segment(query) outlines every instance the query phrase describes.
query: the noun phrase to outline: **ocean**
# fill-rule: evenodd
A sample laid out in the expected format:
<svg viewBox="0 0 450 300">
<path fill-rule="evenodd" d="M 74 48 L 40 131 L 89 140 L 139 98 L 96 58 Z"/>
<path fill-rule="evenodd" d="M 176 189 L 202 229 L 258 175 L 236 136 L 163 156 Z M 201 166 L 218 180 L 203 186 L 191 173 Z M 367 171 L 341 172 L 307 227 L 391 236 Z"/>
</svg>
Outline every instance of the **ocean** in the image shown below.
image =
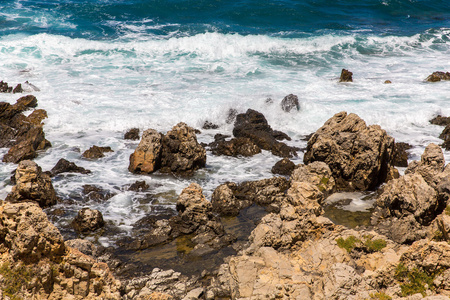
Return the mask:
<svg viewBox="0 0 450 300">
<path fill-rule="evenodd" d="M 292 1 L 244 0 L 240 1 L 204 0 L 1 0 L 0 8 L 0 79 L 14 85 L 28 81 L 40 89 L 31 93 L 38 98 L 38 107 L 47 111 L 44 130 L 53 146 L 34 160 L 45 170 L 50 170 L 61 157 L 92 171 L 89 175 L 73 174 L 60 175 L 53 179 L 53 184 L 62 201 L 56 206 L 65 210 L 65 215 L 55 222 L 64 229 L 79 209 L 86 206 L 101 210 L 106 221 L 128 234 L 136 221 L 163 206 L 174 207 L 177 196 L 191 182 L 200 183 L 208 199 L 217 186 L 227 181 L 239 182 L 272 177 L 271 168 L 280 158 L 266 151 L 249 158 L 215 156 L 208 152 L 206 168 L 199 170 L 191 179 L 156 173 L 148 176 L 131 174 L 128 170 L 129 157 L 139 143 L 123 139 L 125 132 L 134 127 L 144 130 L 152 128 L 164 133 L 181 121 L 202 131 L 197 136 L 199 142 L 210 143 L 216 133 L 232 134 L 233 125 L 226 122 L 229 109 L 245 112 L 249 107 L 264 114 L 272 128 L 287 133 L 292 139 L 288 145 L 306 148 L 305 136 L 315 131 L 337 112 L 357 113 L 368 125 L 378 124 L 399 142 L 412 144 L 410 160 L 418 160 L 429 143 L 443 143 L 438 137 L 443 128 L 429 123 L 430 119 L 438 114 L 450 116 L 450 82 L 427 83 L 423 80 L 434 71 L 450 71 L 450 2 L 446 0 L 312 0 Z M 87 184 L 99 186 L 116 195 L 104 203 L 81 201 L 82 187 Z M 0 163 L 0 199 L 4 199 L 12 187 L 8 178 L 17 165 Z M 109 146 L 115 151 L 98 160 L 84 160 L 80 154 L 93 145 Z M 301 110 L 288 113 L 281 110 L 280 101 L 288 94 L 298 95 Z M 152 188 L 146 192 L 130 192 L 124 187 L 138 180 L 145 180 Z M 353 72 L 353 83 L 338 83 L 343 67 Z M 14 103 L 21 94 L 0 94 L 0 101 Z M 200 129 L 206 120 L 221 126 L 213 130 Z M 104 236 L 98 241 L 105 245 L 113 245 L 112 237 Z M 303 162 L 303 151 L 293 161 L 297 164 Z M 444 151 L 446 162 L 450 161 L 450 152 Z M 4 147 L 0 152 L 2 157 L 7 151 Z"/>
</svg>

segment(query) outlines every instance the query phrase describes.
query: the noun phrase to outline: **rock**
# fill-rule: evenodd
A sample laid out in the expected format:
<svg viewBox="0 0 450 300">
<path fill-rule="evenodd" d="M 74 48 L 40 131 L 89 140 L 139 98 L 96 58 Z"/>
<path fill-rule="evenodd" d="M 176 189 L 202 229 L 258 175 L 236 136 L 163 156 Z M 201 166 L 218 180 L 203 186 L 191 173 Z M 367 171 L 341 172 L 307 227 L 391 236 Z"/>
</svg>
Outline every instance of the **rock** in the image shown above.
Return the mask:
<svg viewBox="0 0 450 300">
<path fill-rule="evenodd" d="M 17 86 L 13 89 L 13 93 L 22 93 L 24 90 L 23 91 L 22 86 L 21 84 L 17 84 Z"/>
<path fill-rule="evenodd" d="M 183 190 L 179 197 L 177 201 L 176 208 L 182 220 L 188 225 L 192 225 L 193 229 L 191 232 L 195 231 L 198 227 L 198 226 L 206 224 L 210 218 L 209 214 L 212 210 L 212 206 L 210 202 L 206 200 L 203 194 L 201 187 L 195 183 L 191 183 L 188 187 Z"/>
<path fill-rule="evenodd" d="M 401 167 L 407 167 L 408 165 L 408 154 L 407 150 L 411 149 L 412 148 L 411 144 L 400 142 L 394 144 L 394 148 L 393 159 L 392 163 L 394 166 Z"/>
<path fill-rule="evenodd" d="M 251 200 L 245 200 L 239 199 L 233 194 L 238 190 L 238 186 L 234 183 L 228 182 L 217 187 L 214 191 L 211 198 L 212 209 L 221 215 L 226 216 L 236 216 L 239 214 L 240 210 L 251 205 Z"/>
<path fill-rule="evenodd" d="M 289 94 L 282 100 L 281 105 L 282 110 L 286 112 L 290 112 L 293 109 L 300 110 L 300 108 L 299 101 L 297 96 L 292 94 Z"/>
<path fill-rule="evenodd" d="M 137 128 L 133 128 L 131 129 L 125 133 L 124 138 L 124 139 L 131 140 L 139 140 L 139 134 L 140 130 Z"/>
<path fill-rule="evenodd" d="M 446 117 L 439 115 L 437 115 L 437 116 L 430 120 L 430 123 L 434 125 L 442 126 L 446 126 L 450 124 L 450 117 Z"/>
<path fill-rule="evenodd" d="M 12 87 L 10 87 L 9 88 L 8 83 L 1 81 L 0 82 L 0 92 L 5 93 L 11 93 L 12 91 Z"/>
<path fill-rule="evenodd" d="M 442 147 L 443 147 L 447 150 L 449 150 L 450 148 L 450 125 L 446 125 L 446 126 L 442 132 L 441 133 L 439 137 L 440 138 L 444 140 Z"/>
<path fill-rule="evenodd" d="M 335 192 L 336 187 L 336 183 L 333 176 L 332 172 L 329 166 L 322 162 L 317 161 L 305 166 L 306 165 L 300 165 L 292 172 L 290 180 L 291 180 L 291 185 L 294 183 L 305 183 L 310 184 L 316 188 L 322 193 L 324 198 L 330 195 Z M 318 199 L 322 198 L 322 196 L 317 196 L 317 200 Z"/>
<path fill-rule="evenodd" d="M 33 161 L 26 160 L 20 162 L 15 173 L 16 184 L 12 189 L 11 193 L 7 197 L 6 201 L 23 201 L 27 200 L 36 201 L 42 207 L 47 207 L 56 204 L 57 200 L 57 197 L 50 178 L 47 174 L 42 172 L 41 168 Z"/>
<path fill-rule="evenodd" d="M 0 223 L 1 241 L 9 250 L 12 256 L 16 259 L 21 259 L 28 262 L 36 262 L 44 258 L 63 255 L 65 250 L 64 241 L 57 228 L 50 223 L 46 215 L 36 203 L 28 202 L 22 203 L 4 203 L 0 208 L 1 216 Z"/>
<path fill-rule="evenodd" d="M 107 147 L 101 147 L 94 145 L 83 153 L 82 155 L 84 158 L 93 159 L 101 158 L 105 156 L 104 153 L 109 152 L 115 152 L 109 146 Z"/>
<path fill-rule="evenodd" d="M 170 172 L 182 175 L 191 175 L 196 170 L 205 166 L 206 164 L 206 151 L 198 142 L 193 128 L 189 127 L 184 123 L 179 123 L 171 129 L 172 130 L 162 137 L 161 160 L 161 172 Z"/>
<path fill-rule="evenodd" d="M 390 80 L 385 80 L 384 84 L 390 84 L 393 82 Z"/>
<path fill-rule="evenodd" d="M 425 79 L 425 81 L 432 82 L 437 82 L 443 80 L 450 80 L 450 73 L 448 72 L 447 72 L 438 71 L 434 72 Z"/>
<path fill-rule="evenodd" d="M 273 174 L 277 174 L 290 176 L 292 172 L 295 168 L 295 164 L 287 158 L 283 158 L 283 159 L 279 161 L 272 167 L 271 171 Z"/>
<path fill-rule="evenodd" d="M 273 130 L 268 123 L 263 114 L 249 108 L 246 113 L 237 115 L 233 131 L 233 135 L 237 138 L 241 137 L 249 139 L 262 149 L 271 151 L 275 155 L 283 157 L 291 157 L 296 155 L 295 148 L 287 146 L 285 143 L 279 142 L 275 139 Z M 275 132 L 275 136 L 279 136 L 279 132 Z"/>
<path fill-rule="evenodd" d="M 86 255 L 92 256 L 96 256 L 98 251 L 96 246 L 90 241 L 82 239 L 74 239 L 66 241 L 65 242 L 65 246 L 68 248 L 72 248 L 76 249 L 82 253 Z"/>
<path fill-rule="evenodd" d="M 161 165 L 161 150 L 162 146 L 161 141 L 163 136 L 154 129 L 149 129 L 144 132 L 140 142 L 138 146 L 134 152 L 130 157 L 130 163 L 128 168 L 130 172 L 137 173 L 142 173 L 147 174 L 152 173 L 159 169 Z"/>
<path fill-rule="evenodd" d="M 100 202 L 105 201 L 109 199 L 115 195 L 113 194 L 108 191 L 104 190 L 101 188 L 96 186 L 90 185 L 83 185 L 82 195 L 83 195 L 85 200 L 88 201 L 92 200 L 95 201 Z"/>
<path fill-rule="evenodd" d="M 66 160 L 67 159 L 61 158 L 57 163 L 51 170 L 50 173 L 51 171 L 52 176 L 56 176 L 57 174 L 70 172 L 71 173 L 76 173 L 87 174 L 91 173 L 91 171 L 78 166 L 74 163 Z"/>
<path fill-rule="evenodd" d="M 35 109 L 26 119 L 26 121 L 36 126 L 42 124 L 42 121 L 48 117 L 46 111 L 42 109 Z"/>
<path fill-rule="evenodd" d="M 202 129 L 208 130 L 211 129 L 218 129 L 219 127 L 219 126 L 209 121 L 205 121 L 202 127 Z"/>
<path fill-rule="evenodd" d="M 87 208 L 82 208 L 78 213 L 74 220 L 72 221 L 72 225 L 75 230 L 80 233 L 86 234 L 96 230 L 104 226 L 105 222 L 104 223 L 103 217 L 100 211 Z"/>
<path fill-rule="evenodd" d="M 407 169 L 405 170 L 405 174 L 417 174 L 421 175 L 430 186 L 434 187 L 438 184 L 441 179 L 440 175 L 443 171 L 445 166 L 445 162 L 444 157 L 442 150 L 437 144 L 431 143 L 426 147 L 424 152 L 421 157 L 421 162 L 414 161 L 409 164 Z"/>
<path fill-rule="evenodd" d="M 353 73 L 345 69 L 342 69 L 340 77 L 340 81 L 338 82 L 353 82 L 353 81 L 352 77 Z"/>
<path fill-rule="evenodd" d="M 388 172 L 392 167 L 392 158 L 394 150 L 394 139 L 388 135 L 380 126 L 376 125 L 367 126 L 365 122 L 355 114 L 347 115 L 346 111 L 336 114 L 331 118 L 308 140 L 306 152 L 304 156 L 304 163 L 307 164 L 317 161 L 325 162 L 330 168 L 336 181 L 337 189 L 349 191 L 356 190 L 371 190 L 375 188 L 386 180 Z"/>
<path fill-rule="evenodd" d="M 239 112 L 235 109 L 231 108 L 231 110 L 230 108 L 227 114 L 226 121 L 227 124 L 230 124 L 234 122 L 238 113 Z"/>
<path fill-rule="evenodd" d="M 130 191 L 140 192 L 148 190 L 150 186 L 144 181 L 143 180 L 141 181 L 136 181 L 135 183 L 131 184 L 129 188 L 127 189 Z"/>
<path fill-rule="evenodd" d="M 32 159 L 37 157 L 37 151 L 46 149 L 52 145 L 45 139 L 45 135 L 41 126 L 34 126 L 29 129 L 25 135 L 21 136 L 17 139 L 16 144 L 10 148 L 7 154 L 3 157 L 2 162 L 8 162 L 17 163 L 23 160 Z"/>
<path fill-rule="evenodd" d="M 261 148 L 259 147 L 248 138 L 233 138 L 227 142 L 225 139 L 220 139 L 213 142 L 209 145 L 211 148 L 211 152 L 215 155 L 221 155 L 232 156 L 236 157 L 241 156 L 248 157 L 257 154 L 261 153 Z"/>
</svg>

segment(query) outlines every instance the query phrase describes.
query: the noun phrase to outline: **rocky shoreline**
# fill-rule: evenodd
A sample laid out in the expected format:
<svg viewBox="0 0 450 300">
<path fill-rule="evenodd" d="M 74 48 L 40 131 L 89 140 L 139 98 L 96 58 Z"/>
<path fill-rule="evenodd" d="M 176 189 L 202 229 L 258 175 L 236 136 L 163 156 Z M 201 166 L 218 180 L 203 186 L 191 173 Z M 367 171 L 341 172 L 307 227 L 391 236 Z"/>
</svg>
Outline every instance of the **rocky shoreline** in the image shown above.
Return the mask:
<svg viewBox="0 0 450 300">
<path fill-rule="evenodd" d="M 250 156 L 265 150 L 283 159 L 273 167 L 273 173 L 282 175 L 255 181 L 223 183 L 215 189 L 210 199 L 206 198 L 199 184 L 193 183 L 186 187 L 177 198 L 176 211 L 168 210 L 143 218 L 134 225 L 132 235 L 118 240 L 116 247 L 102 247 L 82 238 L 89 233 L 101 235 L 106 225 L 100 211 L 83 207 L 71 224 L 79 238 L 66 240 L 44 211 L 59 201 L 51 178 L 62 173 L 89 174 L 88 170 L 62 159 L 50 171 L 43 171 L 32 159 L 51 145 L 45 138 L 42 122 L 47 116 L 45 111 L 36 109 L 26 117 L 23 112 L 37 107 L 37 99 L 31 95 L 20 98 L 14 105 L 0 102 L 1 146 L 11 148 L 2 161 L 19 164 L 10 181 L 14 184 L 11 193 L 0 204 L 0 299 L 338 299 L 450 299 L 450 167 L 446 164 L 441 147 L 435 144 L 428 145 L 419 161 L 406 162 L 408 145 L 398 144 L 379 125 L 368 125 L 357 114 L 338 112 L 308 138 L 307 149 L 298 149 L 281 142 L 290 138 L 287 134 L 273 129 L 262 114 L 252 109 L 235 116 L 233 136 L 216 135 L 215 141 L 207 145 L 196 142 L 198 131 L 183 123 L 178 124 L 165 134 L 149 129 L 144 132 L 136 149 L 127 163 L 129 172 L 140 174 L 160 172 L 189 177 L 206 164 L 206 148 L 214 155 Z M 337 192 L 376 191 L 373 212 L 368 223 L 352 229 L 332 222 L 325 214 L 324 206 L 327 198 Z M 101 202 L 111 196 L 98 187 L 85 186 L 84 196 Z M 300 109 L 296 95 L 287 95 L 280 104 L 285 112 Z M 445 127 L 441 136 L 447 150 L 449 119 L 438 115 L 431 123 Z M 82 155 L 89 159 L 96 159 L 112 149 L 94 146 Z M 448 73 L 434 72 L 427 80 L 433 82 L 447 79 Z M 295 165 L 289 159 L 304 150 L 304 164 Z M 143 191 L 148 188 L 144 182 L 137 182 L 126 189 Z M 352 82 L 351 72 L 343 69 L 342 82 Z M 139 132 L 135 129 L 126 134 L 130 139 L 139 139 Z M 407 167 L 403 176 L 397 171 L 397 166 Z"/>
</svg>

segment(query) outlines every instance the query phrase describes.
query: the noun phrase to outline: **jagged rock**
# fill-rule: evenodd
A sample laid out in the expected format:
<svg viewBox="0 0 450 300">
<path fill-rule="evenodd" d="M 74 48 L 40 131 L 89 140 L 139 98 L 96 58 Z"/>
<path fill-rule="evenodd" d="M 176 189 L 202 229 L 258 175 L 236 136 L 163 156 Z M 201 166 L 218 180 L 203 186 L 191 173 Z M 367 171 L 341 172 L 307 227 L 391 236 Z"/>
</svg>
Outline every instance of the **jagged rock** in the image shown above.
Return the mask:
<svg viewBox="0 0 450 300">
<path fill-rule="evenodd" d="M 444 156 L 442 150 L 437 144 L 431 143 L 426 147 L 424 152 L 421 157 L 421 162 L 415 161 L 410 163 L 405 171 L 405 174 L 417 174 L 421 175 L 430 186 L 435 187 L 440 181 L 442 176 L 438 176 L 444 171 L 445 163 Z"/>
<path fill-rule="evenodd" d="M 211 147 L 211 151 L 214 155 L 218 155 L 235 156 L 233 157 L 242 156 L 248 157 L 262 152 L 260 147 L 259 147 L 248 138 L 233 138 L 227 142 L 225 139 L 220 138 L 208 145 Z"/>
<path fill-rule="evenodd" d="M 137 181 L 129 186 L 128 190 L 131 191 L 141 192 L 144 191 L 148 190 L 150 186 L 144 181 L 143 180 L 141 181 Z"/>
<path fill-rule="evenodd" d="M 345 69 L 342 69 L 340 77 L 340 81 L 338 82 L 353 82 L 353 81 L 352 77 L 353 73 Z"/>
<path fill-rule="evenodd" d="M 125 133 L 124 138 L 124 139 L 131 140 L 139 140 L 139 134 L 140 130 L 137 128 L 133 128 L 131 129 Z"/>
<path fill-rule="evenodd" d="M 286 112 L 290 112 L 293 109 L 300 110 L 300 108 L 299 101 L 297 96 L 292 94 L 289 94 L 282 100 L 281 105 L 282 110 Z"/>
<path fill-rule="evenodd" d="M 443 147 L 447 150 L 449 150 L 450 148 L 450 125 L 446 125 L 446 126 L 442 132 L 441 133 L 439 137 L 440 138 L 444 140 L 442 147 Z"/>
<path fill-rule="evenodd" d="M 348 114 L 345 112 L 341 112 L 336 114 L 331 118 L 309 139 L 304 157 L 305 165 L 317 161 L 322 161 L 326 163 L 332 171 L 338 190 L 371 190 L 375 188 L 386 180 L 388 172 L 392 167 L 392 157 L 394 149 L 394 139 L 388 135 L 380 126 L 376 125 L 367 126 L 365 122 L 355 114 Z"/>
<path fill-rule="evenodd" d="M 251 200 L 246 200 L 238 199 L 234 194 L 238 188 L 237 184 L 230 182 L 228 182 L 217 187 L 214 191 L 211 198 L 212 209 L 222 215 L 227 216 L 236 216 L 239 214 L 240 210 L 251 205 Z"/>
<path fill-rule="evenodd" d="M 209 121 L 205 121 L 202 127 L 202 129 L 208 130 L 211 129 L 218 129 L 219 127 L 219 126 Z"/>
<path fill-rule="evenodd" d="M 8 83 L 4 82 L 5 81 L 0 81 L 0 92 L 3 93 L 11 93 L 13 88 L 11 87 L 9 87 Z"/>
<path fill-rule="evenodd" d="M 77 232 L 85 234 L 96 230 L 104 226 L 105 222 L 104 223 L 103 217 L 100 211 L 87 208 L 82 208 L 78 213 L 74 220 L 72 221 L 72 225 Z"/>
<path fill-rule="evenodd" d="M 41 126 L 34 126 L 29 129 L 25 135 L 21 136 L 17 139 L 16 144 L 10 148 L 7 154 L 3 157 L 2 162 L 8 162 L 17 163 L 23 160 L 32 159 L 37 157 L 37 151 L 47 149 L 52 145 L 45 139 L 45 135 Z"/>
<path fill-rule="evenodd" d="M 291 180 L 291 186 L 295 183 L 305 183 L 310 184 L 319 190 L 325 198 L 335 192 L 336 187 L 336 183 L 333 176 L 332 172 L 329 166 L 322 162 L 317 161 L 305 166 L 306 165 L 300 165 L 292 172 L 290 180 Z M 318 196 L 317 200 L 323 196 Z"/>
<path fill-rule="evenodd" d="M 52 176 L 56 176 L 57 174 L 69 172 L 72 173 L 76 173 L 87 174 L 91 173 L 91 171 L 78 166 L 74 163 L 66 160 L 67 159 L 61 158 L 57 163 L 51 170 L 50 173 L 51 171 Z"/>
<path fill-rule="evenodd" d="M 172 130 L 162 137 L 161 158 L 161 172 L 171 172 L 176 174 L 189 175 L 194 171 L 205 166 L 206 164 L 206 151 L 198 142 L 193 128 L 189 127 L 184 123 L 179 123 L 171 129 Z"/>
<path fill-rule="evenodd" d="M 93 256 L 97 256 L 97 251 L 98 253 L 97 247 L 90 241 L 83 239 L 74 239 L 66 241 L 64 243 L 67 248 L 72 248 L 76 249 L 82 253 L 86 255 Z"/>
<path fill-rule="evenodd" d="M 201 187 L 196 183 L 192 183 L 186 188 L 182 192 L 179 197 L 177 201 L 176 208 L 182 220 L 188 225 L 192 225 L 193 228 L 191 232 L 195 231 L 198 227 L 198 226 L 206 224 L 210 218 L 209 214 L 212 210 L 212 206 L 210 202 L 204 197 Z"/>
<path fill-rule="evenodd" d="M 151 173 L 155 171 L 160 168 L 161 164 L 161 143 L 162 135 L 153 129 L 149 129 L 144 132 L 140 142 L 134 153 L 130 157 L 130 163 L 128 168 L 130 172 L 137 173 Z"/>
<path fill-rule="evenodd" d="M 392 160 L 392 165 L 399 167 L 407 167 L 408 165 L 408 154 L 407 150 L 411 149 L 412 147 L 410 144 L 402 142 L 398 142 L 394 144 L 393 162 Z"/>
<path fill-rule="evenodd" d="M 12 189 L 11 193 L 7 197 L 6 201 L 23 201 L 27 200 L 36 201 L 42 207 L 47 207 L 56 204 L 57 200 L 57 197 L 50 178 L 47 174 L 42 172 L 41 168 L 33 161 L 26 160 L 20 162 L 15 173 L 16 184 Z"/>
<path fill-rule="evenodd" d="M 241 137 L 248 138 L 253 141 L 256 145 L 262 149 L 269 150 L 275 155 L 283 157 L 291 157 L 297 154 L 294 147 L 290 147 L 283 143 L 276 140 L 275 136 L 279 136 L 281 132 L 275 132 L 268 123 L 263 114 L 249 108 L 245 114 L 238 114 L 234 125 L 233 134 L 237 138 Z"/>
<path fill-rule="evenodd" d="M 113 151 L 110 146 L 105 147 L 101 147 L 94 145 L 92 147 L 85 151 L 82 155 L 84 158 L 93 159 L 101 158 L 105 156 L 104 153 L 109 152 L 113 152 Z"/>
<path fill-rule="evenodd" d="M 283 159 L 279 161 L 272 167 L 271 172 L 274 174 L 287 175 L 289 176 L 295 168 L 295 164 L 287 158 L 283 158 Z"/>
<path fill-rule="evenodd" d="M 430 120 L 430 123 L 434 125 L 442 126 L 446 126 L 450 124 L 450 117 L 446 117 L 439 115 L 437 115 L 437 116 Z"/>
<path fill-rule="evenodd" d="M 1 236 L 0 240 L 6 247 L 14 259 L 21 259 L 28 262 L 37 262 L 44 258 L 51 258 L 55 256 L 63 255 L 65 250 L 64 242 L 63 238 L 56 227 L 48 221 L 47 216 L 37 204 L 32 202 L 10 203 L 6 202 L 0 208 L 0 228 Z"/>
<path fill-rule="evenodd" d="M 48 117 L 46 111 L 42 109 L 35 109 L 26 119 L 26 121 L 34 125 L 38 125 L 42 124 L 42 121 Z"/>
<path fill-rule="evenodd" d="M 24 91 L 21 84 L 17 84 L 17 86 L 13 89 L 13 93 L 20 93 L 24 92 Z"/>
<path fill-rule="evenodd" d="M 450 72 L 447 72 L 438 71 L 434 72 L 425 79 L 425 81 L 432 82 L 437 82 L 443 80 L 450 80 Z"/>
</svg>

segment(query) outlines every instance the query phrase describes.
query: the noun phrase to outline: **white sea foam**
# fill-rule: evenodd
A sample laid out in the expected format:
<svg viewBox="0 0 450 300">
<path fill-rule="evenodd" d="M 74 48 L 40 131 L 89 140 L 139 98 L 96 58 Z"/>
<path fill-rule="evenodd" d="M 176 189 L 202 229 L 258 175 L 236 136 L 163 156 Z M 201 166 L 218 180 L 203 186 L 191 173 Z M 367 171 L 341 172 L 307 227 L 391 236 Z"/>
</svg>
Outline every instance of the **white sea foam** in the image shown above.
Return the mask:
<svg viewBox="0 0 450 300">
<path fill-rule="evenodd" d="M 38 87 L 41 91 L 32 93 L 38 98 L 38 107 L 47 110 L 49 117 L 45 122 L 44 131 L 54 146 L 35 160 L 45 170 L 50 170 L 60 158 L 65 158 L 93 172 L 89 175 L 62 176 L 53 183 L 63 199 L 80 195 L 83 184 L 95 184 L 117 195 L 98 207 L 105 215 L 106 219 L 126 228 L 137 218 L 145 214 L 145 207 L 151 206 L 122 187 L 144 178 L 152 187 L 152 192 L 161 204 L 173 205 L 177 194 L 192 181 L 200 182 L 208 198 L 216 186 L 227 181 L 255 180 L 272 176 L 270 169 L 279 158 L 265 151 L 251 158 L 216 157 L 208 153 L 207 167 L 191 179 L 181 179 L 166 175 L 138 176 L 128 172 L 129 157 L 138 143 L 124 140 L 123 135 L 129 128 L 138 127 L 141 131 L 152 127 L 164 133 L 177 123 L 183 121 L 194 127 L 200 128 L 206 119 L 221 126 L 220 130 L 205 130 L 197 136 L 200 142 L 211 142 L 215 133 L 231 134 L 232 125 L 225 122 L 229 109 L 234 108 L 241 112 L 253 108 L 263 113 L 273 128 L 288 133 L 293 139 L 289 144 L 304 148 L 307 144 L 300 139 L 317 129 L 336 112 L 345 111 L 356 113 L 369 124 L 378 124 L 397 140 L 413 144 L 412 159 L 418 159 L 428 143 L 442 143 L 438 137 L 443 128 L 427 122 L 436 114 L 450 115 L 450 82 L 430 83 L 422 81 L 435 70 L 450 70 L 450 45 L 448 41 L 449 29 L 442 29 L 408 37 L 378 37 L 365 35 L 325 36 L 290 39 L 276 37 L 212 33 L 165 39 L 98 41 L 42 34 L 32 36 L 12 35 L 0 37 L 0 51 L 2 58 L 0 69 L 1 79 L 13 85 L 27 80 Z M 114 151 L 98 161 L 82 160 L 81 153 L 93 145 L 111 146 Z M 291 93 L 299 95 L 301 110 L 287 114 L 281 110 L 279 103 L 284 96 Z M 4 198 L 10 189 L 6 184 L 14 165 L 1 163 L 0 168 L 0 198 Z M 339 84 L 337 79 L 343 67 L 353 71 L 353 83 Z M 0 101 L 14 102 L 19 95 L 0 94 Z M 303 152 L 294 161 L 302 163 Z M 267 97 L 273 99 L 273 104 L 266 104 Z M 450 154 L 445 150 L 445 158 L 449 162 Z M 133 30 L 139 35 L 139 24 Z M 393 84 L 382 84 L 388 78 Z M 0 155 L 6 154 L 6 149 L 0 149 Z"/>
</svg>

